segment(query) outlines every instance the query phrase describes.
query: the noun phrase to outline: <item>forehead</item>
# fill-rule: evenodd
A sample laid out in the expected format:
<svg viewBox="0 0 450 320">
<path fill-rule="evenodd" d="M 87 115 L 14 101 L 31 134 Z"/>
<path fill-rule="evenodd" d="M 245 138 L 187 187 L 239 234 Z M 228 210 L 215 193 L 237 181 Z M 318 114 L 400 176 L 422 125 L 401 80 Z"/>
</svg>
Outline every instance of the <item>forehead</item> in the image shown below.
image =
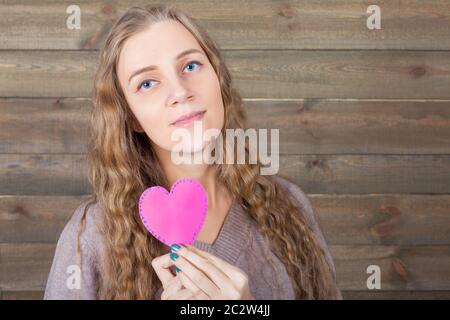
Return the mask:
<svg viewBox="0 0 450 320">
<path fill-rule="evenodd" d="M 203 51 L 195 38 L 182 24 L 177 21 L 170 20 L 158 22 L 152 25 L 143 31 L 136 34 L 127 39 L 123 47 L 119 58 L 118 67 L 123 72 L 129 72 L 140 67 L 144 67 L 150 64 L 162 65 L 164 61 L 172 61 L 172 58 L 182 51 L 193 48 Z"/>
</svg>

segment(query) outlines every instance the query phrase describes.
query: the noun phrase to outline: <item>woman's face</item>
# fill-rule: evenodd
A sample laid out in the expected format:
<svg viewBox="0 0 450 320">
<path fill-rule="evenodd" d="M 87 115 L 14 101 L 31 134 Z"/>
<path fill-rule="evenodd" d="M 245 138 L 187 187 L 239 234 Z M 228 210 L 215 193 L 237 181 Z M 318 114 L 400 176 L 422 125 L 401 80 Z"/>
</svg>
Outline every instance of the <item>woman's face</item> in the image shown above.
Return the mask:
<svg viewBox="0 0 450 320">
<path fill-rule="evenodd" d="M 152 141 L 154 147 L 169 151 L 176 145 L 180 146 L 180 140 L 172 139 L 172 133 L 176 130 L 187 130 L 192 138 L 190 151 L 195 152 L 203 149 L 206 144 L 202 138 L 204 131 L 210 129 L 222 130 L 224 120 L 224 109 L 218 77 L 204 52 L 193 35 L 179 22 L 170 20 L 156 23 L 144 31 L 134 35 L 126 41 L 120 55 L 117 68 L 119 80 L 128 103 L 139 124 L 134 129 L 146 133 Z M 206 111 L 200 119 L 195 120 L 196 124 L 202 126 L 201 136 L 194 136 L 194 120 L 174 123 L 179 117 L 198 111 Z"/>
</svg>

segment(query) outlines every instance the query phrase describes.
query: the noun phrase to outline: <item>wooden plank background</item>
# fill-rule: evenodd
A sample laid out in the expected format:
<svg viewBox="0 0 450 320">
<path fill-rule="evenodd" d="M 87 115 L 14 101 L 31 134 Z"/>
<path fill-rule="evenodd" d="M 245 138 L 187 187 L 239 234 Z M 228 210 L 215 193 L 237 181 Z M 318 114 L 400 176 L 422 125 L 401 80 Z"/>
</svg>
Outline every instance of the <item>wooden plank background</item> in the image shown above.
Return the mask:
<svg viewBox="0 0 450 320">
<path fill-rule="evenodd" d="M 252 128 L 280 128 L 280 175 L 291 178 L 308 193 L 336 264 L 339 285 L 346 299 L 449 299 L 450 292 L 450 0 L 364 1 L 360 0 L 282 1 L 255 0 L 237 1 L 198 0 L 194 1 L 169 1 L 198 20 L 219 44 L 242 96 Z M 142 5 L 158 1 L 76 1 L 81 9 L 81 30 L 66 29 L 66 9 L 73 1 L 0 1 L 0 245 L 0 299 L 41 299 L 59 234 L 75 208 L 86 199 L 91 190 L 86 177 L 86 136 L 91 100 L 93 74 L 99 49 L 115 18 L 133 5 Z M 374 263 L 382 268 L 381 290 L 368 290 L 366 268 Z M 381 30 L 366 29 L 367 7 L 374 4 L 381 7 Z"/>
</svg>

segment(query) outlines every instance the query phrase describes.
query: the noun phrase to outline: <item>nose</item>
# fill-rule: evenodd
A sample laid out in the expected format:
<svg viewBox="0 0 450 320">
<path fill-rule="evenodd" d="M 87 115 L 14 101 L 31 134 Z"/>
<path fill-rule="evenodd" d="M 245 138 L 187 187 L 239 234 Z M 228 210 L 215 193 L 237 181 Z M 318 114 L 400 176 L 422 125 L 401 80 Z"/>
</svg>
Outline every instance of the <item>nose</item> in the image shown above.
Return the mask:
<svg viewBox="0 0 450 320">
<path fill-rule="evenodd" d="M 170 82 L 170 88 L 168 100 L 167 102 L 168 106 L 175 106 L 178 104 L 182 104 L 191 99 L 192 99 L 192 94 L 188 88 L 186 86 L 179 78 L 176 78 Z"/>
</svg>

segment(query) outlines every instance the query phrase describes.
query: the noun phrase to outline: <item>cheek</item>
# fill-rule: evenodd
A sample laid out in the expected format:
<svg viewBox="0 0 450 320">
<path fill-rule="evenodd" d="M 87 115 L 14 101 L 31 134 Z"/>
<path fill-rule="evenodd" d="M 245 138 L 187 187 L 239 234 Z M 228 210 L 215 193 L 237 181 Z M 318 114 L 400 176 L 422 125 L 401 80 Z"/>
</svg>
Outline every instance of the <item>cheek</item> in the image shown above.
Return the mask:
<svg viewBox="0 0 450 320">
<path fill-rule="evenodd" d="M 144 130 L 147 135 L 153 142 L 162 147 L 166 147 L 169 143 L 170 139 L 170 135 L 171 129 L 166 120 L 162 118 L 161 113 L 155 112 L 147 112 L 139 115 L 139 121 Z"/>
<path fill-rule="evenodd" d="M 209 114 L 207 118 L 207 126 L 210 128 L 222 129 L 224 122 L 224 107 L 221 93 L 220 89 L 220 85 L 217 77 L 214 73 L 214 77 L 212 77 L 210 83 L 212 84 L 207 92 L 211 93 L 208 99 L 208 105 L 209 103 L 208 112 Z"/>
<path fill-rule="evenodd" d="M 211 111 L 208 117 L 207 118 L 206 125 L 208 128 L 212 128 L 221 130 L 224 124 L 224 109 L 222 101 L 220 100 L 221 101 L 217 101 L 211 109 Z"/>
</svg>

